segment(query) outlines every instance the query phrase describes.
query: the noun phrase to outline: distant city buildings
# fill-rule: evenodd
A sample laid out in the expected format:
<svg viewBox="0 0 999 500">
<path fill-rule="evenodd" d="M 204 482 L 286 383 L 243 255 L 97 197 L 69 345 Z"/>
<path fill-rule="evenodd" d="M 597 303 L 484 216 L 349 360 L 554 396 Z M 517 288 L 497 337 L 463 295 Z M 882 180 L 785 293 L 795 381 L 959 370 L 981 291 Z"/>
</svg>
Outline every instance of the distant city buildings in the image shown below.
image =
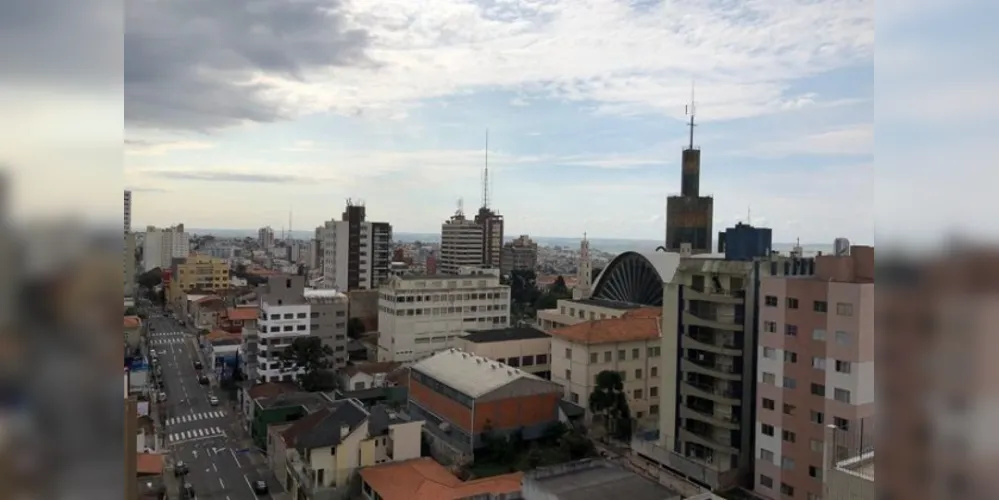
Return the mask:
<svg viewBox="0 0 999 500">
<path fill-rule="evenodd" d="M 269 227 L 263 227 L 258 230 L 257 242 L 260 247 L 265 250 L 269 250 L 273 248 L 275 241 L 274 232 L 272 228 L 268 226 Z"/>
<path fill-rule="evenodd" d="M 484 232 L 483 226 L 473 220 L 467 219 L 460 208 L 453 216 L 442 224 L 441 233 L 441 247 L 439 269 L 442 274 L 457 274 L 459 269 L 465 267 L 483 266 L 483 254 Z"/>
<path fill-rule="evenodd" d="M 388 222 L 372 222 L 366 220 L 366 209 L 364 205 L 349 200 L 340 220 L 327 221 L 321 228 L 317 228 L 322 256 L 321 261 L 325 286 L 343 291 L 349 291 L 361 289 L 374 289 L 387 281 L 390 275 L 392 228 Z"/>
<path fill-rule="evenodd" d="M 516 239 L 503 245 L 501 260 L 501 273 L 505 275 L 515 270 L 526 270 L 535 271 L 537 266 L 538 256 L 538 245 L 527 235 L 521 235 Z"/>
<path fill-rule="evenodd" d="M 190 236 L 184 229 L 183 223 L 167 228 L 157 228 L 153 226 L 148 226 L 144 235 L 143 246 L 143 270 L 148 271 L 155 268 L 166 269 L 170 268 L 174 259 L 185 258 L 190 254 Z"/>
<path fill-rule="evenodd" d="M 131 231 L 132 206 L 132 192 L 129 190 L 124 190 L 124 216 L 123 239 L 123 293 L 125 297 L 134 296 L 136 265 L 135 245 L 136 243 L 135 238 Z"/>
</svg>

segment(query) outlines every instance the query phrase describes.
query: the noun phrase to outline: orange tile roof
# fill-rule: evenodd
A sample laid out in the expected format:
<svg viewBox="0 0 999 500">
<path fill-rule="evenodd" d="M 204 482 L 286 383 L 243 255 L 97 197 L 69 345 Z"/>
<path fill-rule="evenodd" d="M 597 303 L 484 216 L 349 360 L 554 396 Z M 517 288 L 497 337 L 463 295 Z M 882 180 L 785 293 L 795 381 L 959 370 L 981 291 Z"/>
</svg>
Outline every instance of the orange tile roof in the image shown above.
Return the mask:
<svg viewBox="0 0 999 500">
<path fill-rule="evenodd" d="M 163 455 L 154 453 L 137 453 L 136 468 L 137 474 L 155 475 L 159 475 L 163 473 L 164 465 L 164 459 Z"/>
<path fill-rule="evenodd" d="M 202 304 L 211 301 L 221 301 L 222 299 L 223 298 L 213 295 L 208 295 L 210 296 L 202 297 L 200 298 L 195 301 L 196 304 Z"/>
<path fill-rule="evenodd" d="M 259 313 L 258 308 L 254 307 L 238 307 L 236 308 L 228 308 L 226 312 L 228 319 L 235 321 L 244 320 L 253 320 L 257 318 Z"/>
<path fill-rule="evenodd" d="M 233 333 L 227 332 L 223 330 L 215 330 L 204 336 L 205 340 L 211 343 L 220 340 L 225 340 L 229 339 L 240 340 L 242 339 L 242 333 Z"/>
<path fill-rule="evenodd" d="M 360 472 L 361 478 L 384 500 L 456 500 L 489 493 L 494 494 L 508 494 L 520 491 L 523 474 L 519 472 L 515 473 L 463 482 L 431 458 L 423 457 L 415 459 L 364 468 Z"/>
<path fill-rule="evenodd" d="M 124 316 L 123 324 L 123 328 L 133 329 L 134 328 L 139 328 L 141 325 L 141 319 L 137 316 Z"/>
<path fill-rule="evenodd" d="M 586 321 L 573 325 L 552 330 L 551 335 L 574 343 L 587 344 L 595 344 L 649 340 L 661 337 L 661 309 L 649 307 L 629 311 L 620 317 Z"/>
</svg>

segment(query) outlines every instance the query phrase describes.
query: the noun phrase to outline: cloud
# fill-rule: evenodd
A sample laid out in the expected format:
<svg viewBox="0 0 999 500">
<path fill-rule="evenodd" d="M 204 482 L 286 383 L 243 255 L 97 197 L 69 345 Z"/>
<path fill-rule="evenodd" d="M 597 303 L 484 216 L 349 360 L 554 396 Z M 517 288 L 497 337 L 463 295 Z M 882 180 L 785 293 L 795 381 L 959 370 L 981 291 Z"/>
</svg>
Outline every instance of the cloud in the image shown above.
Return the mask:
<svg viewBox="0 0 999 500">
<path fill-rule="evenodd" d="M 765 141 L 757 143 L 742 153 L 743 155 L 764 158 L 781 158 L 796 155 L 848 156 L 873 155 L 874 151 L 874 124 L 857 124 L 802 136 L 772 141 Z"/>
<path fill-rule="evenodd" d="M 212 0 L 136 0 L 128 2 L 124 47 L 126 122 L 128 126 L 161 129 L 209 130 L 246 122 L 272 122 L 289 116 L 288 107 L 295 103 L 274 95 L 275 88 L 267 80 L 276 76 L 291 82 L 301 79 L 315 67 L 332 68 L 366 64 L 367 33 L 350 25 L 338 0 Z"/>
<path fill-rule="evenodd" d="M 152 141 L 136 139 L 124 139 L 125 155 L 138 156 L 161 156 L 176 151 L 194 151 L 211 149 L 215 147 L 212 143 L 197 141 Z"/>
<path fill-rule="evenodd" d="M 254 183 L 274 183 L 278 184 L 300 182 L 306 180 L 295 176 L 278 174 L 235 172 L 227 170 L 209 171 L 156 170 L 147 170 L 146 174 L 151 176 L 174 180 L 213 182 Z"/>
</svg>

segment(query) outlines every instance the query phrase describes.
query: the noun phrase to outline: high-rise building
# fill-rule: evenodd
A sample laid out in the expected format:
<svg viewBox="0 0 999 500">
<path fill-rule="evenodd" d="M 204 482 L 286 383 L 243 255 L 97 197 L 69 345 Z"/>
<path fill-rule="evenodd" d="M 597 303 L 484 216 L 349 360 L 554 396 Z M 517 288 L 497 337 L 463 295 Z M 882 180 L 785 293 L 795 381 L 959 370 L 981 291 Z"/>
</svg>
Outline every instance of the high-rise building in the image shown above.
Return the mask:
<svg viewBox="0 0 999 500">
<path fill-rule="evenodd" d="M 591 294 L 592 270 L 592 261 L 589 252 L 589 244 L 585 234 L 581 241 L 577 267 L 577 281 L 576 285 L 573 289 L 573 300 L 588 299 Z"/>
<path fill-rule="evenodd" d="M 759 293 L 763 298 L 759 315 L 760 332 L 757 383 L 756 472 L 754 490 L 769 497 L 823 498 L 823 453 L 827 424 L 862 437 L 866 435 L 873 446 L 875 408 L 874 339 L 874 247 L 853 245 L 847 255 L 823 255 L 815 258 L 815 274 L 809 277 L 766 277 L 761 280 Z M 834 450 L 834 461 L 847 460 L 856 450 Z"/>
<path fill-rule="evenodd" d="M 500 266 L 502 274 L 508 274 L 512 271 L 517 270 L 528 270 L 535 271 L 537 264 L 538 246 L 528 235 L 523 235 L 510 242 L 504 244 L 501 256 L 502 265 Z"/>
<path fill-rule="evenodd" d="M 483 227 L 475 221 L 467 219 L 460 207 L 453 216 L 442 224 L 440 258 L 438 264 L 439 271 L 443 274 L 457 274 L 459 269 L 463 267 L 481 267 L 483 263 Z"/>
<path fill-rule="evenodd" d="M 260 247 L 265 250 L 269 250 L 273 248 L 275 240 L 274 232 L 272 228 L 268 226 L 269 227 L 263 227 L 258 230 L 258 234 L 257 241 Z"/>
<path fill-rule="evenodd" d="M 132 203 L 132 192 L 129 190 L 124 190 L 124 233 L 131 233 Z"/>
<path fill-rule="evenodd" d="M 351 200 L 347 200 L 347 205 L 340 220 L 327 221 L 322 228 L 316 230 L 321 233 L 322 263 L 323 275 L 326 287 L 345 291 L 374 289 L 389 279 L 392 227 L 388 222 L 371 222 L 366 220 L 366 209 L 363 203 L 355 203 Z"/>
<path fill-rule="evenodd" d="M 479 210 L 474 219 L 475 223 L 482 227 L 482 236 L 481 265 L 498 269 L 501 267 L 504 236 L 504 217 L 484 205 Z"/>
<path fill-rule="evenodd" d="M 712 238 L 713 198 L 709 196 L 700 196 L 699 187 L 701 151 L 694 146 L 694 102 L 688 107 L 690 135 L 689 146 L 682 152 L 681 194 L 668 197 L 667 204 L 666 251 L 684 254 L 695 254 L 712 253 Z"/>
<path fill-rule="evenodd" d="M 160 229 L 152 226 L 148 226 L 145 233 L 143 243 L 143 270 L 147 271 L 155 268 L 166 269 L 170 268 L 174 259 L 187 257 L 190 253 L 190 235 L 184 231 L 183 223 L 169 228 Z"/>
<path fill-rule="evenodd" d="M 130 190 L 124 190 L 124 211 L 123 256 L 123 292 L 125 296 L 131 296 L 134 294 L 135 282 L 135 267 L 136 263 L 135 254 L 135 240 L 134 236 L 131 232 L 131 214 L 132 194 Z"/>
</svg>

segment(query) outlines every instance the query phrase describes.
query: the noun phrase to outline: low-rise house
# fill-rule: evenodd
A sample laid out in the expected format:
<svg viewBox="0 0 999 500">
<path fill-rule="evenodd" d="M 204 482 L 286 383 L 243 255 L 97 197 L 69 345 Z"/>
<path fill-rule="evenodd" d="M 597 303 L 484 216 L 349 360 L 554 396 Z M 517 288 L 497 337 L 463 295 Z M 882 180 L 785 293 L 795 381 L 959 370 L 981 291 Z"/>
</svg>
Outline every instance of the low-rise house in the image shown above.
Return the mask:
<svg viewBox="0 0 999 500">
<path fill-rule="evenodd" d="M 192 310 L 192 317 L 195 327 L 201 329 L 214 329 L 218 323 L 219 318 L 226 310 L 226 305 L 223 298 L 213 295 L 199 299 L 193 303 Z"/>
<path fill-rule="evenodd" d="M 136 316 L 124 316 L 123 321 L 124 342 L 127 356 L 131 356 L 139 349 L 141 341 L 142 321 L 140 317 Z"/>
<path fill-rule="evenodd" d="M 420 456 L 422 421 L 412 421 L 400 414 L 381 406 L 377 406 L 368 411 L 358 400 L 339 400 L 283 428 L 274 427 L 267 435 L 270 465 L 278 479 L 294 498 L 304 500 L 346 498 L 359 491 L 356 472 L 363 467 L 401 460 L 409 460 Z"/>
<path fill-rule="evenodd" d="M 255 401 L 258 399 L 273 398 L 281 394 L 303 392 L 296 384 L 289 382 L 271 382 L 273 383 L 253 384 L 246 384 L 241 387 L 237 394 L 237 399 L 240 405 L 242 414 L 246 420 L 246 426 L 254 420 Z"/>
<path fill-rule="evenodd" d="M 217 329 L 204 336 L 202 340 L 202 344 L 211 372 L 217 374 L 220 380 L 230 379 L 237 366 L 242 337 L 241 333 L 232 333 Z"/>
<path fill-rule="evenodd" d="M 333 403 L 333 399 L 325 393 L 317 393 L 297 392 L 295 393 L 284 393 L 272 398 L 262 398 L 254 401 L 253 420 L 250 425 L 251 437 L 258 448 L 265 449 L 267 445 L 268 428 L 273 425 L 279 425 L 296 421 L 306 416 L 328 407 Z"/>
<path fill-rule="evenodd" d="M 468 332 L 457 340 L 455 347 L 467 352 L 502 362 L 510 366 L 520 368 L 526 372 L 536 375 L 544 379 L 551 379 L 550 355 L 551 351 L 551 336 L 546 332 L 536 328 L 519 326 L 498 329 L 474 331 Z"/>
<path fill-rule="evenodd" d="M 392 386 L 394 384 L 390 379 L 390 375 L 402 367 L 402 363 L 396 362 L 362 362 L 348 366 L 340 371 L 339 376 L 339 383 L 341 388 L 345 391 L 350 391 Z"/>
<path fill-rule="evenodd" d="M 465 463 L 474 460 L 474 450 L 483 446 L 483 435 L 488 432 L 508 435 L 518 431 L 528 441 L 542 437 L 551 425 L 559 421 L 559 401 L 563 392 L 561 386 L 505 364 L 452 348 L 433 355 L 413 365 L 410 370 L 408 411 L 413 417 L 427 421 L 425 429 L 434 457 L 444 462 Z"/>
<path fill-rule="evenodd" d="M 230 307 L 225 309 L 219 316 L 217 322 L 217 328 L 234 333 L 241 333 L 244 327 L 251 328 L 256 328 L 257 321 L 259 314 L 259 308 L 252 306 L 245 306 L 241 307 Z"/>
<path fill-rule="evenodd" d="M 471 499 L 494 500 L 512 500 L 520 498 L 521 482 L 523 476 L 520 472 L 467 481 L 462 481 L 443 466 L 428 457 L 414 459 L 364 468 L 360 471 L 362 497 L 366 500 L 460 500 Z"/>
</svg>

